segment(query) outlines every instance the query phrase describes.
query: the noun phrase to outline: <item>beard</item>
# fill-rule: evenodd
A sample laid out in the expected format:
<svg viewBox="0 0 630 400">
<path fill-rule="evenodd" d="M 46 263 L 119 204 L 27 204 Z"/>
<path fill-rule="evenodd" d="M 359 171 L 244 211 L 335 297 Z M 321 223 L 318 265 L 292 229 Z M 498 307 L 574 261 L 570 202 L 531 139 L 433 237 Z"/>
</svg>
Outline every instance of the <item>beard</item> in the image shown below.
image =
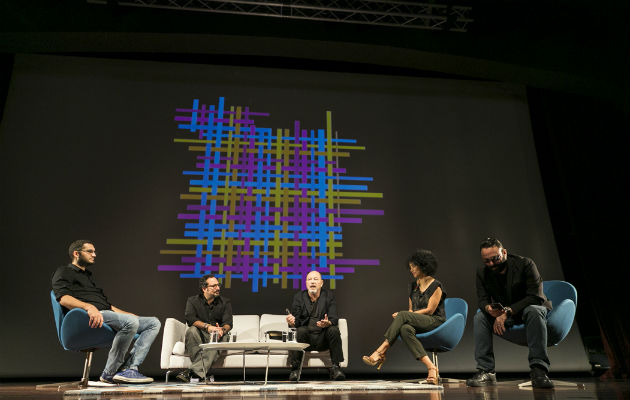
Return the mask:
<svg viewBox="0 0 630 400">
<path fill-rule="evenodd" d="M 309 288 L 308 291 L 309 293 L 315 295 L 313 294 L 317 294 L 317 289 L 315 288 Z"/>
<path fill-rule="evenodd" d="M 94 264 L 94 262 L 90 262 L 87 260 L 81 257 L 79 257 L 77 261 L 77 264 L 80 266 L 85 268 L 86 267 L 90 266 Z"/>
<path fill-rule="evenodd" d="M 494 264 L 491 270 L 492 270 L 493 273 L 498 274 L 503 274 L 505 271 L 507 267 L 507 260 L 506 260 L 501 263 L 497 264 Z"/>
</svg>

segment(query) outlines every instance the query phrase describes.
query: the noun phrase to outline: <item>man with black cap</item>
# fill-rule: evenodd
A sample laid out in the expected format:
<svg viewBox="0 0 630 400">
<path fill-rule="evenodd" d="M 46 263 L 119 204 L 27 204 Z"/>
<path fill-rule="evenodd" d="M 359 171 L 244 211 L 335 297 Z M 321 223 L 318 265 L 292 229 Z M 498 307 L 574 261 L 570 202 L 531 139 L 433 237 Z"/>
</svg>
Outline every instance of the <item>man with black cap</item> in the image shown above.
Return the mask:
<svg viewBox="0 0 630 400">
<path fill-rule="evenodd" d="M 534 388 L 553 388 L 553 383 L 547 376 L 550 364 L 547 352 L 547 312 L 552 309 L 551 303 L 543 293 L 543 282 L 535 264 L 531 259 L 507 253 L 501 242 L 494 238 L 488 238 L 481 243 L 480 248 L 483 265 L 477 270 L 476 279 L 479 312 L 474 317 L 475 358 L 477 363 L 477 373 L 465 382 L 469 386 L 490 386 L 496 384 L 495 362 L 493 350 L 493 333 L 502 337 L 514 324 L 525 324 L 527 340 L 531 382 Z"/>
</svg>

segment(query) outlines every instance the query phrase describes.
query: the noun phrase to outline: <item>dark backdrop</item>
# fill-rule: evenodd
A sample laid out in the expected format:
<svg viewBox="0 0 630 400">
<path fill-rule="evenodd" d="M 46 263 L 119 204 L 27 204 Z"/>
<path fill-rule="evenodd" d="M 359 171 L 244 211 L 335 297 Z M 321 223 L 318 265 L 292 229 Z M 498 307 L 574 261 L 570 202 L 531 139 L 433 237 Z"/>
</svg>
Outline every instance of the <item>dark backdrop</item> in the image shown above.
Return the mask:
<svg viewBox="0 0 630 400">
<path fill-rule="evenodd" d="M 367 150 L 354 153 L 344 163 L 353 176 L 374 176 L 369 190 L 384 193 L 384 199 L 366 201 L 363 207 L 385 209 L 384 217 L 366 217 L 362 225 L 344 227 L 344 256 L 350 258 L 379 258 L 380 267 L 362 267 L 339 283 L 336 292 L 341 315 L 350 321 L 350 372 L 371 372 L 358 359 L 379 344 L 392 312 L 406 307 L 406 283 L 410 280 L 403 260 L 418 247 L 432 249 L 441 261 L 437 277 L 443 281 L 450 296 L 464 298 L 475 311 L 474 269 L 479 263 L 478 242 L 489 234 L 501 237 L 509 251 L 533 257 L 545 279 L 563 279 L 538 168 L 524 88 L 514 85 L 472 81 L 211 66 L 66 57 L 17 56 L 0 132 L 2 139 L 2 280 L 2 343 L 12 343 L 2 348 L 0 377 L 75 375 L 82 356 L 62 351 L 54 331 L 48 295 L 51 273 L 67 260 L 67 244 L 76 238 L 87 237 L 95 241 L 99 254 L 94 276 L 115 305 L 136 313 L 183 319 L 184 299 L 196 291 L 196 280 L 180 279 L 176 273 L 156 271 L 167 259 L 159 254 L 167 237 L 180 236 L 183 228 L 175 216 L 185 208 L 178 194 L 186 192 L 187 180 L 180 173 L 192 165 L 191 155 L 182 145 L 171 142 L 176 132 L 174 108 L 189 107 L 195 97 L 208 104 L 225 95 L 227 104 L 250 106 L 253 110 L 271 112 L 274 127 L 291 127 L 295 118 L 312 128 L 324 127 L 324 110 L 333 111 L 333 127 L 343 138 L 356 138 Z M 237 282 L 223 293 L 233 300 L 235 313 L 282 313 L 294 292 L 273 285 L 254 295 L 247 284 Z M 586 370 L 588 366 L 576 325 L 565 343 L 551 350 L 552 365 L 559 370 Z M 442 371 L 474 371 L 471 317 L 465 336 L 456 350 L 440 358 Z M 497 367 L 503 371 L 527 371 L 526 349 L 497 341 Z M 403 347 L 393 350 L 388 372 L 411 372 L 421 370 Z M 145 373 L 159 375 L 160 335 L 142 369 Z M 99 372 L 106 355 L 97 355 L 94 370 Z"/>
</svg>

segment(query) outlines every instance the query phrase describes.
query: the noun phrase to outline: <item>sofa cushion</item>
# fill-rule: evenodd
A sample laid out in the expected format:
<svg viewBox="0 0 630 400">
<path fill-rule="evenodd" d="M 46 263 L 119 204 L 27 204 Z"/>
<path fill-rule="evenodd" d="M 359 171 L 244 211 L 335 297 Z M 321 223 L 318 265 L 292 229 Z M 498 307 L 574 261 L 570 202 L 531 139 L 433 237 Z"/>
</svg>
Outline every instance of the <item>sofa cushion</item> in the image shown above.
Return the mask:
<svg viewBox="0 0 630 400">
<path fill-rule="evenodd" d="M 260 325 L 259 336 L 258 340 L 262 342 L 266 341 L 265 333 L 269 331 L 286 331 L 289 329 L 288 325 L 286 321 L 286 315 L 270 314 L 263 314 L 260 318 Z"/>
<path fill-rule="evenodd" d="M 255 342 L 259 341 L 259 323 L 260 317 L 257 315 L 233 315 L 233 331 L 237 333 L 237 342 Z"/>
<path fill-rule="evenodd" d="M 176 342 L 173 348 L 172 354 L 174 355 L 185 356 L 185 345 L 183 342 L 179 341 L 177 342 Z"/>
</svg>

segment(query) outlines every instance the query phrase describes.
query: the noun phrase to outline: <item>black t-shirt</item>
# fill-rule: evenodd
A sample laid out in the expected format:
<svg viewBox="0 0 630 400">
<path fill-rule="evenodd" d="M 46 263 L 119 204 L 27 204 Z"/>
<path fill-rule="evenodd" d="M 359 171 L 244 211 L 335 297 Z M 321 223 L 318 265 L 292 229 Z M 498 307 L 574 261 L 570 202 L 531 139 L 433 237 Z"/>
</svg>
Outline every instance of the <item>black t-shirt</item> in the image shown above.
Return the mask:
<svg viewBox="0 0 630 400">
<path fill-rule="evenodd" d="M 191 326 L 198 320 L 211 325 L 219 324 L 219 326 L 228 325 L 233 328 L 233 319 L 231 301 L 227 298 L 220 296 L 216 298 L 209 304 L 202 294 L 189 297 L 187 300 L 185 312 L 185 318 L 188 325 Z"/>
<path fill-rule="evenodd" d="M 96 286 L 92 278 L 92 272 L 87 269 L 83 270 L 72 264 L 59 267 L 53 275 L 52 280 L 52 288 L 58 301 L 65 295 L 69 295 L 79 300 L 93 305 L 100 310 L 111 310 L 111 305 L 104 294 L 103 290 Z"/>
</svg>

